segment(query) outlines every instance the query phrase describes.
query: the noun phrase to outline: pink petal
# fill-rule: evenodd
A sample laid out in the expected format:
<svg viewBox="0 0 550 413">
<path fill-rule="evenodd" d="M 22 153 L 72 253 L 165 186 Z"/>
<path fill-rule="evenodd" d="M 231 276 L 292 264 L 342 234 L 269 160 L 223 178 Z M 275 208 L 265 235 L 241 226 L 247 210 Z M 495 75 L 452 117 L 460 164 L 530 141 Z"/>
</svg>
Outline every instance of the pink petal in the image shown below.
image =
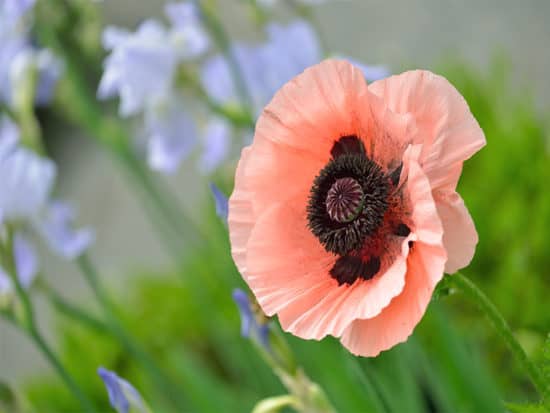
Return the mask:
<svg viewBox="0 0 550 413">
<path fill-rule="evenodd" d="M 353 66 L 349 62 L 329 59 L 309 68 L 282 87 L 266 107 L 257 123 L 255 139 L 268 139 L 277 143 L 311 152 L 325 163 L 329 158 L 331 148 L 335 140 L 342 136 L 355 134 L 358 108 L 357 97 L 368 92 L 366 84 L 361 70 Z"/>
<path fill-rule="evenodd" d="M 244 174 L 248 187 L 253 194 L 252 201 L 254 205 L 254 210 L 256 217 L 274 204 L 286 199 L 299 197 L 305 208 L 311 187 L 315 178 L 324 166 L 323 162 L 313 156 L 311 152 L 281 145 L 269 140 L 256 139 L 251 148 L 253 155 L 249 157 Z"/>
<path fill-rule="evenodd" d="M 252 197 L 244 177 L 244 172 L 250 153 L 250 148 L 247 147 L 242 150 L 241 158 L 238 165 L 235 178 L 235 188 L 228 202 L 228 225 L 230 229 L 229 234 L 231 246 L 231 252 L 236 265 L 241 274 L 246 278 L 246 248 L 255 220 L 252 205 Z"/>
<path fill-rule="evenodd" d="M 319 339 L 329 334 L 337 336 L 341 335 L 346 326 L 355 319 L 375 316 L 403 289 L 408 249 L 408 239 L 403 240 L 400 252 L 391 267 L 384 273 L 368 281 L 361 280 L 351 285 L 338 286 L 337 282 L 328 275 L 336 260 L 335 256 L 326 252 L 322 246 L 307 228 L 306 208 L 299 202 L 287 202 L 272 207 L 259 218 L 250 236 L 246 261 L 248 274 L 247 281 L 266 314 L 271 315 L 278 313 L 282 328 L 300 337 Z"/>
<path fill-rule="evenodd" d="M 376 317 L 367 317 L 354 321 L 343 333 L 342 342 L 352 353 L 365 356 L 375 356 L 381 351 L 388 349 L 401 342 L 406 340 L 422 317 L 431 298 L 433 290 L 442 277 L 446 260 L 446 251 L 442 244 L 443 229 L 431 191 L 430 183 L 419 165 L 413 158 L 419 153 L 412 146 L 405 154 L 403 161 L 404 172 L 407 176 L 406 190 L 412 206 L 413 233 L 417 236 L 407 259 L 407 272 L 405 280 L 405 286 L 401 294 L 396 297 Z"/>
<path fill-rule="evenodd" d="M 444 229 L 443 242 L 448 254 L 448 260 L 444 271 L 451 274 L 467 266 L 471 261 L 474 255 L 476 246 L 478 242 L 478 235 L 473 221 L 460 195 L 454 192 L 437 192 L 434 194 L 438 212 L 441 218 Z"/>
<path fill-rule="evenodd" d="M 402 293 L 393 299 L 391 303 L 375 318 L 359 320 L 354 321 L 344 332 L 340 342 L 354 354 L 369 357 L 377 356 L 380 352 L 388 349 L 399 343 L 406 341 L 423 316 L 430 301 L 434 288 L 442 276 L 446 258 L 445 249 L 440 246 L 431 246 L 418 241 L 409 255 L 407 262 L 408 269 L 406 277 L 405 287 Z"/>
<path fill-rule="evenodd" d="M 421 164 L 431 183 L 433 189 L 443 188 L 454 190 L 458 181 L 462 162 L 470 157 L 486 144 L 483 132 L 471 113 L 465 100 L 455 88 L 444 78 L 427 71 L 416 70 L 407 72 L 372 83 L 368 88 L 371 92 L 381 97 L 392 111 L 403 114 L 412 114 L 420 131 L 414 143 L 424 143 L 424 149 L 421 159 Z"/>
</svg>

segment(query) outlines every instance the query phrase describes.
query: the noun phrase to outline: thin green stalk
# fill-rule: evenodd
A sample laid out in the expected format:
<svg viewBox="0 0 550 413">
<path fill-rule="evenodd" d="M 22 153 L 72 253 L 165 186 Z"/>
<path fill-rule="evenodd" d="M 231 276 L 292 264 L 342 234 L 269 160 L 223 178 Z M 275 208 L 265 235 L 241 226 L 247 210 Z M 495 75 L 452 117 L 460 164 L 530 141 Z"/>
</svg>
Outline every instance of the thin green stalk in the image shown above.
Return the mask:
<svg viewBox="0 0 550 413">
<path fill-rule="evenodd" d="M 136 340 L 129 336 L 116 315 L 114 305 L 102 285 L 97 272 L 94 266 L 88 256 L 82 255 L 78 260 L 78 265 L 104 311 L 110 329 L 121 343 L 141 364 L 150 376 L 153 383 L 157 386 L 160 393 L 168 395 L 171 402 L 181 411 L 185 411 L 187 404 L 185 400 L 182 396 L 183 392 L 175 386 L 167 376 L 157 366 L 153 359 L 137 344 Z"/>
<path fill-rule="evenodd" d="M 73 394 L 79 401 L 82 407 L 84 412 L 95 412 L 96 410 L 69 373 L 68 373 L 55 354 L 50 348 L 34 324 L 28 332 L 35 343 L 66 384 Z"/>
<path fill-rule="evenodd" d="M 472 299 L 485 314 L 488 318 L 493 326 L 505 341 L 508 347 L 527 372 L 532 382 L 545 401 L 550 400 L 550 385 L 542 373 L 538 368 L 527 356 L 520 344 L 515 337 L 509 325 L 495 306 L 489 299 L 471 280 L 461 273 L 458 272 L 449 277 L 450 282 L 457 288 Z"/>
<path fill-rule="evenodd" d="M 79 402 L 84 412 L 91 413 L 96 412 L 96 410 L 91 402 L 73 378 L 68 372 L 56 355 L 47 343 L 40 332 L 36 323 L 33 305 L 26 290 L 22 286 L 16 274 L 15 265 L 13 254 L 12 238 L 10 233 L 6 257 L 4 260 L 5 269 L 11 276 L 12 281 L 15 287 L 17 295 L 21 301 L 22 307 L 22 316 L 11 318 L 11 321 L 19 328 L 29 337 L 58 374 L 72 394 Z"/>
<path fill-rule="evenodd" d="M 216 6 L 211 2 L 200 0 L 197 3 L 201 9 L 205 24 L 216 43 L 227 61 L 241 103 L 249 113 L 252 106 L 252 99 L 244 78 L 242 68 L 241 68 L 230 43 L 230 39 L 218 18 L 215 12 Z"/>
<path fill-rule="evenodd" d="M 61 314 L 87 327 L 96 332 L 103 334 L 109 334 L 111 329 L 102 321 L 90 314 L 86 311 L 67 301 L 48 285 L 44 284 L 38 285 L 50 301 L 55 309 Z"/>
</svg>

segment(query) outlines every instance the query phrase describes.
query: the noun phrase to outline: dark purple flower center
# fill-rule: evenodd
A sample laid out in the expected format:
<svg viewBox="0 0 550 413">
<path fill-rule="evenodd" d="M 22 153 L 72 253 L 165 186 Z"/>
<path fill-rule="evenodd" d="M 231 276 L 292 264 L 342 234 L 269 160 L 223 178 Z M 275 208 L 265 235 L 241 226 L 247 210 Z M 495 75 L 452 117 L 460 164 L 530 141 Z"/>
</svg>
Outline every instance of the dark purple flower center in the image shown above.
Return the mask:
<svg viewBox="0 0 550 413">
<path fill-rule="evenodd" d="M 358 279 L 368 280 L 376 275 L 380 270 L 386 229 L 393 235 L 406 236 L 410 230 L 406 225 L 388 226 L 386 220 L 396 218 L 388 216 L 393 214 L 390 201 L 395 197 L 401 171 L 400 166 L 388 173 L 368 156 L 361 140 L 355 136 L 343 136 L 336 141 L 331 150 L 332 158 L 318 174 L 311 188 L 307 211 L 309 230 L 315 235 L 327 252 L 335 254 L 338 258 L 329 274 L 341 284 L 352 284 Z M 374 249 L 371 245 L 381 246 Z"/>
<path fill-rule="evenodd" d="M 328 192 L 326 199 L 326 207 L 328 215 L 331 219 L 340 223 L 344 223 L 352 221 L 356 218 L 361 211 L 364 201 L 364 195 L 360 184 L 354 179 L 350 177 L 338 179 L 334 182 Z"/>
</svg>

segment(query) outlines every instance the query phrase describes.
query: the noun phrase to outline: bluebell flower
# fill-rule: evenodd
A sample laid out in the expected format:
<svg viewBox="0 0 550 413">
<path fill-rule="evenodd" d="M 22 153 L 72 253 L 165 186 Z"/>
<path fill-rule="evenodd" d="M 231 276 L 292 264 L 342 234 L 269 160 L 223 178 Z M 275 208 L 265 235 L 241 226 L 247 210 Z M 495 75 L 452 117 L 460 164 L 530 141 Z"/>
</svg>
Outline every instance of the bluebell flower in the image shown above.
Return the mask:
<svg viewBox="0 0 550 413">
<path fill-rule="evenodd" d="M 19 282 L 24 289 L 29 289 L 38 272 L 39 263 L 37 254 L 34 247 L 22 233 L 16 232 L 13 239 L 13 258 L 14 258 L 16 274 L 13 274 L 18 277 Z M 3 301 L 12 294 L 14 293 L 14 288 L 12 280 L 5 270 L 5 269 L 0 266 L 0 301 L 2 301 L 0 307 L 2 307 Z"/>
<path fill-rule="evenodd" d="M 256 315 L 253 311 L 249 296 L 241 289 L 235 289 L 232 294 L 233 298 L 239 309 L 241 320 L 241 335 L 255 341 L 265 349 L 269 351 L 270 348 L 269 343 L 269 326 L 267 322 L 259 322 Z"/>
<path fill-rule="evenodd" d="M 204 148 L 200 157 L 198 165 L 201 172 L 207 174 L 211 173 L 228 157 L 231 147 L 231 140 L 232 128 L 230 124 L 223 119 L 214 116 L 208 123 L 203 134 L 203 144 Z"/>
<path fill-rule="evenodd" d="M 151 100 L 155 100 L 166 95 L 170 91 L 178 62 L 174 48 L 170 41 L 168 30 L 159 22 L 154 20 L 147 20 L 140 25 L 136 32 L 132 33 L 125 30 L 113 27 L 107 27 L 103 34 L 103 46 L 112 53 L 104 61 L 104 71 L 98 90 L 98 97 L 103 100 L 117 95 L 121 98 L 119 111 L 121 116 L 129 116 L 140 112 Z"/>
<path fill-rule="evenodd" d="M 209 38 L 203 26 L 200 11 L 194 2 L 181 2 L 179 3 L 170 3 L 165 6 L 165 13 L 169 19 L 172 25 L 172 34 L 174 43 L 179 57 L 183 59 L 191 59 L 199 56 L 208 50 L 210 43 Z"/>
<path fill-rule="evenodd" d="M 145 112 L 145 125 L 148 136 L 148 162 L 150 167 L 154 170 L 160 171 L 168 174 L 176 172 L 177 169 L 182 161 L 193 149 L 197 141 L 197 135 L 196 126 L 193 119 L 189 116 L 186 106 L 181 98 L 171 96 L 165 100 L 159 101 L 157 105 L 152 106 Z"/>
<path fill-rule="evenodd" d="M 19 132 L 17 126 L 6 117 L 0 117 L 0 124 L 0 193 L 0 223 L 14 221 L 36 232 L 43 237 L 53 252 L 66 259 L 73 259 L 83 253 L 93 240 L 93 235 L 90 229 L 73 230 L 72 223 L 74 216 L 73 212 L 67 204 L 49 200 L 56 176 L 56 166 L 51 160 L 39 156 L 30 150 L 19 145 Z"/>
<path fill-rule="evenodd" d="M 35 4 L 35 0 L 2 0 L 0 3 L 0 25 L 0 37 L 4 36 L 8 33 L 12 34 L 16 31 L 20 31 L 25 28 L 20 27 L 22 19 L 32 8 Z"/>
<path fill-rule="evenodd" d="M 149 410 L 138 391 L 127 381 L 125 379 L 121 378 L 115 373 L 100 366 L 98 369 L 98 374 L 105 384 L 108 394 L 110 405 L 119 413 L 127 413 L 131 412 L 142 413 L 148 413 Z"/>
<path fill-rule="evenodd" d="M 45 207 L 56 177 L 56 168 L 53 162 L 39 156 L 27 149 L 14 144 L 18 138 L 18 132 L 15 125 L 5 117 L 0 122 L 0 174 L 0 210 L 4 220 L 27 219 L 36 215 Z"/>
<path fill-rule="evenodd" d="M 225 224 L 227 224 L 228 214 L 228 199 L 226 195 L 222 193 L 220 189 L 213 183 L 210 183 L 210 188 L 215 201 L 216 213 Z"/>
<path fill-rule="evenodd" d="M 195 58 L 206 51 L 209 45 L 209 40 L 202 27 L 196 7 L 190 3 L 169 3 L 164 10 L 172 24 L 169 28 L 157 20 L 150 19 L 143 22 L 135 32 L 115 27 L 107 27 L 103 33 L 103 47 L 111 52 L 104 62 L 104 72 L 98 90 L 98 98 L 103 99 L 120 96 L 120 116 L 136 115 L 150 103 L 162 99 L 171 92 L 178 64 L 189 59 Z"/>
<path fill-rule="evenodd" d="M 12 105 L 14 96 L 20 85 L 16 83 L 21 77 L 23 64 L 27 65 L 31 64 L 38 74 L 36 97 L 36 103 L 40 105 L 48 103 L 53 94 L 54 88 L 62 73 L 62 63 L 47 49 L 41 49 L 32 44 L 29 33 L 27 14 L 34 4 L 35 0 L 1 0 L 0 5 L 0 102 Z"/>
<path fill-rule="evenodd" d="M 266 42 L 257 46 L 252 46 L 237 44 L 233 46 L 233 52 L 242 71 L 246 88 L 252 99 L 255 113 L 259 114 L 275 93 L 282 85 L 305 69 L 321 60 L 320 46 L 312 28 L 306 21 L 297 20 L 287 25 L 282 25 L 274 23 L 269 24 L 266 28 L 268 38 Z M 238 95 L 234 85 L 228 63 L 222 55 L 216 55 L 206 61 L 201 70 L 201 83 L 211 98 L 221 104 L 238 104 Z"/>
<path fill-rule="evenodd" d="M 76 230 L 73 227 L 75 219 L 75 212 L 70 204 L 58 200 L 54 200 L 48 204 L 41 216 L 36 220 L 35 225 L 39 232 L 46 241 L 51 250 L 61 257 L 68 260 L 72 260 L 83 254 L 93 242 L 95 238 L 94 232 L 89 228 L 83 228 Z"/>
</svg>

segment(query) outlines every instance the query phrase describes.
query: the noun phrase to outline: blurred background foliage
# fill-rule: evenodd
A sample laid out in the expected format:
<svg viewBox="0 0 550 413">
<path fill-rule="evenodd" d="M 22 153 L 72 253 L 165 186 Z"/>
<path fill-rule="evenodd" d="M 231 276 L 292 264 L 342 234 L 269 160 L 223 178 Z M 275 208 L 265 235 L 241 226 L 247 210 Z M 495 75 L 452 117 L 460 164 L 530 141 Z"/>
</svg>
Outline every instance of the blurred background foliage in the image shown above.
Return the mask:
<svg viewBox="0 0 550 413">
<path fill-rule="evenodd" d="M 480 240 L 474 261 L 464 272 L 479 284 L 502 312 L 530 357 L 550 372 L 550 345 L 547 341 L 550 325 L 548 298 L 550 294 L 550 257 L 548 244 L 550 223 L 550 166 L 550 126 L 523 86 L 511 82 L 510 66 L 504 57 L 498 56 L 487 70 L 478 71 L 456 59 L 447 59 L 433 69 L 449 79 L 464 96 L 486 134 L 488 146 L 465 165 L 459 189 L 476 223 Z M 489 412 L 495 411 L 543 412 L 544 408 L 535 404 L 537 397 L 525 374 L 471 301 L 460 294 L 450 291 L 437 297 L 411 339 L 374 359 L 356 359 L 331 338 L 316 342 L 288 338 L 300 364 L 325 390 L 339 412 Z M 240 336 L 238 312 L 231 298 L 231 289 L 245 286 L 231 259 L 226 229 L 215 213 L 213 201 L 207 197 L 200 202 L 202 230 L 209 235 L 210 244 L 187 248 L 180 268 L 162 273 L 142 272 L 128 276 L 124 291 L 114 290 L 112 296 L 117 297 L 117 311 L 127 327 L 178 384 L 189 411 L 213 412 L 230 411 L 250 411 L 259 399 L 284 393 L 283 386 L 255 352 L 250 342 Z M 128 354 L 101 325 L 78 323 L 59 312 L 55 318 L 55 336 L 61 357 L 71 372 L 102 411 L 110 411 L 105 389 L 95 371 L 100 364 L 108 366 L 133 383 L 148 400 L 162 411 L 169 408 L 165 397 Z M 79 408 L 58 378 L 48 375 L 26 379 L 17 391 L 0 385 L 0 410 L 47 413 L 76 412 Z M 81 50 L 81 68 L 93 85 L 99 73 L 98 19 L 84 1 L 78 3 L 91 14 L 74 19 L 52 15 L 47 6 L 38 15 L 45 19 L 40 36 L 48 42 L 48 26 L 64 25 L 67 44 L 57 45 L 71 51 Z M 47 136 L 56 136 L 50 130 L 66 126 L 66 120 L 55 117 L 50 109 L 39 112 Z M 223 169 L 214 179 L 227 194 L 231 192 L 232 175 Z M 71 118 L 79 118 L 64 101 L 74 92 L 64 90 L 62 82 L 59 103 Z M 77 37 L 85 47 L 70 44 Z M 93 314 L 96 308 L 90 304 L 89 309 Z"/>
</svg>

